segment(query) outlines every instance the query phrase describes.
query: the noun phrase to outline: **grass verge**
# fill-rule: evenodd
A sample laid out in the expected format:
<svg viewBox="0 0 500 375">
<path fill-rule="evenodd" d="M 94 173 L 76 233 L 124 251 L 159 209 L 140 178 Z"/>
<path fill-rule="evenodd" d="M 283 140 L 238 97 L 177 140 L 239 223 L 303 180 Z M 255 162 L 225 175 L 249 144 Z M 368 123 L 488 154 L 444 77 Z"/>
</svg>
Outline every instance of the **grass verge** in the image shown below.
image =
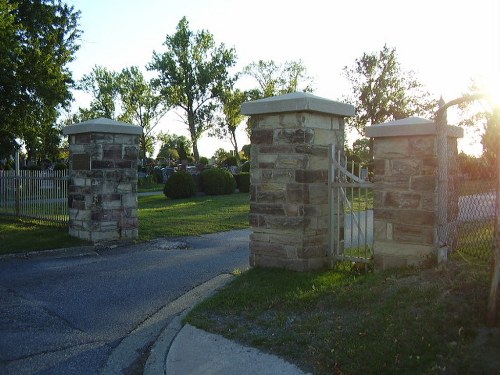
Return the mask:
<svg viewBox="0 0 500 375">
<path fill-rule="evenodd" d="M 248 228 L 249 198 L 248 193 L 233 193 L 235 194 L 212 196 L 199 196 L 187 199 L 171 200 L 162 195 L 138 197 L 139 209 L 138 213 L 139 223 L 139 240 L 149 240 L 160 237 L 198 235 L 238 229 Z"/>
<path fill-rule="evenodd" d="M 421 270 L 413 269 L 358 275 L 337 271 L 299 273 L 281 270 L 253 269 L 239 276 L 226 288 L 196 307 L 186 318 L 187 323 L 278 355 L 314 374 L 496 374 L 500 363 L 500 331 L 482 329 L 487 291 L 488 276 L 483 267 L 474 269 L 464 263 L 452 262 L 447 270 Z"/>
<path fill-rule="evenodd" d="M 145 241 L 160 237 L 199 235 L 209 233 L 239 229 L 248 228 L 249 197 L 247 193 L 236 193 L 231 195 L 211 196 L 200 196 L 189 199 L 175 200 L 169 200 L 164 195 L 142 196 L 138 198 L 139 240 Z M 83 245 L 88 243 L 69 236 L 67 227 L 58 227 L 36 224 L 25 221 L 18 221 L 15 217 L 5 216 L 0 216 L 0 254 L 50 249 Z"/>
<path fill-rule="evenodd" d="M 61 227 L 47 225 L 37 224 L 27 221 L 18 221 L 15 217 L 7 216 L 0 216 L 0 254 L 15 253 L 38 250 L 43 250 L 68 247 L 84 245 L 88 245 L 90 243 L 69 236 L 67 226 Z"/>
</svg>

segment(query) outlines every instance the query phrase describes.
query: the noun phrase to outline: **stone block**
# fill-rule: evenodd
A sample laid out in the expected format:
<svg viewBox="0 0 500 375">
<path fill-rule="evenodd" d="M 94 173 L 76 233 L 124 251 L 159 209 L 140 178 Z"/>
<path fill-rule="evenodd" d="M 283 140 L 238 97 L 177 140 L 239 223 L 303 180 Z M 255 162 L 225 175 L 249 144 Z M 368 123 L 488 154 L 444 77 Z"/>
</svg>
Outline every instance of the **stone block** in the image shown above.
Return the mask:
<svg viewBox="0 0 500 375">
<path fill-rule="evenodd" d="M 274 168 L 274 166 L 278 158 L 279 154 L 261 154 L 257 157 L 258 161 L 257 167 L 260 168 L 264 168 L 268 167 L 269 168 Z"/>
<path fill-rule="evenodd" d="M 376 241 L 380 241 L 378 240 L 384 241 L 388 239 L 387 236 L 387 222 L 383 220 L 374 220 L 374 240 Z"/>
<path fill-rule="evenodd" d="M 294 183 L 290 183 L 286 185 L 286 201 L 289 203 L 300 203 L 309 204 L 309 187 L 304 184 Z"/>
<path fill-rule="evenodd" d="M 139 143 L 139 139 L 137 135 L 119 134 L 114 134 L 114 139 L 113 143 L 121 145 L 138 145 Z"/>
<path fill-rule="evenodd" d="M 393 175 L 397 175 L 412 176 L 419 175 L 421 168 L 421 161 L 414 159 L 395 159 L 390 161 L 390 167 L 391 165 L 390 174 Z"/>
<path fill-rule="evenodd" d="M 376 159 L 374 159 L 374 174 L 377 176 L 386 174 L 386 159 L 382 159 L 378 158 Z"/>
<path fill-rule="evenodd" d="M 435 215 L 433 211 L 426 211 L 415 209 L 401 209 L 379 208 L 374 208 L 374 218 L 377 220 L 384 220 L 388 222 L 397 223 L 407 224 L 422 225 L 427 225 L 432 226 L 435 222 Z"/>
<path fill-rule="evenodd" d="M 288 230 L 302 230 L 310 223 L 310 218 L 300 217 L 294 217 L 274 216 L 268 215 L 270 216 L 263 216 L 264 221 L 265 223 L 265 227 L 270 228 Z"/>
<path fill-rule="evenodd" d="M 114 162 L 109 160 L 93 160 L 91 163 L 91 168 L 94 169 L 110 169 L 115 168 Z"/>
<path fill-rule="evenodd" d="M 338 130 L 341 128 L 340 119 L 339 117 L 317 113 L 305 113 L 303 117 L 304 119 L 303 123 L 305 127 L 317 129 Z"/>
<path fill-rule="evenodd" d="M 394 241 L 401 243 L 407 243 L 422 244 L 431 245 L 434 243 L 433 232 L 433 226 L 423 226 L 403 224 L 394 223 Z"/>
<path fill-rule="evenodd" d="M 298 183 L 328 183 L 328 170 L 315 170 L 297 169 L 295 175 L 295 181 Z"/>
<path fill-rule="evenodd" d="M 287 169 L 298 169 L 305 168 L 308 163 L 308 158 L 303 155 L 298 155 L 284 154 L 278 156 L 275 162 L 274 168 Z"/>
<path fill-rule="evenodd" d="M 111 144 L 115 141 L 114 140 L 113 134 L 107 133 L 92 133 L 91 135 L 91 139 L 93 143 L 100 144 Z"/>
<path fill-rule="evenodd" d="M 427 175 L 423 176 L 412 176 L 411 179 L 410 188 L 415 191 L 426 192 L 431 192 L 436 190 L 437 186 L 437 180 L 436 176 L 432 175 Z"/>
<path fill-rule="evenodd" d="M 381 191 L 391 190 L 392 189 L 405 190 L 409 190 L 410 186 L 410 180 L 411 176 L 379 176 L 375 175 L 373 181 L 374 179 L 374 189 Z"/>
<path fill-rule="evenodd" d="M 138 229 L 134 229 L 130 228 L 132 229 L 122 229 L 120 232 L 120 238 L 125 239 L 134 239 L 138 238 Z"/>
<path fill-rule="evenodd" d="M 252 203 L 251 201 L 250 206 L 250 211 L 252 214 L 271 215 L 284 215 L 285 211 L 283 206 L 282 204 L 268 203 Z"/>
<path fill-rule="evenodd" d="M 315 129 L 314 132 L 314 139 L 312 143 L 315 145 L 326 146 L 327 146 L 331 144 L 337 144 L 335 145 L 343 144 L 343 140 L 344 138 L 343 134 L 339 134 L 338 132 L 334 132 L 329 130 L 321 129 Z"/>
<path fill-rule="evenodd" d="M 251 253 L 255 255 L 265 255 L 269 256 L 287 258 L 287 252 L 284 245 L 282 244 L 266 242 L 258 242 L 254 241 L 249 243 L 249 248 Z"/>
<path fill-rule="evenodd" d="M 311 204 L 319 204 L 319 205 L 328 203 L 329 196 L 328 185 L 325 183 L 318 184 L 316 183 L 312 183 L 308 185 L 309 197 L 308 203 Z"/>
<path fill-rule="evenodd" d="M 107 159 L 116 160 L 121 159 L 122 157 L 122 145 L 112 144 L 108 144 L 103 146 L 103 158 Z"/>
<path fill-rule="evenodd" d="M 91 143 L 91 134 L 89 133 L 83 133 L 79 134 L 75 134 L 73 137 L 72 135 L 72 143 L 77 144 L 87 144 Z"/>
<path fill-rule="evenodd" d="M 314 136 L 314 129 L 291 129 L 285 128 L 283 129 L 278 129 L 274 131 L 273 140 L 276 144 L 309 144 L 313 142 Z"/>
<path fill-rule="evenodd" d="M 126 160 L 130 160 L 135 161 L 138 159 L 138 147 L 134 146 L 124 145 L 122 145 L 122 153 L 121 157 Z"/>
<path fill-rule="evenodd" d="M 304 216 L 304 209 L 303 205 L 295 204 L 285 204 L 282 208 L 282 212 L 284 211 L 285 216 L 289 217 L 293 217 Z"/>
<path fill-rule="evenodd" d="M 309 155 L 318 157 L 328 159 L 328 147 L 327 147 L 320 145 L 303 144 L 299 145 L 295 145 L 291 147 L 293 147 L 293 153 L 300 154 Z"/>
<path fill-rule="evenodd" d="M 437 145 L 436 136 L 416 136 L 409 138 L 410 151 L 410 155 L 413 156 L 432 155 L 436 155 L 437 151 Z"/>
<path fill-rule="evenodd" d="M 410 149 L 409 142 L 407 138 L 397 138 L 385 137 L 383 138 L 376 138 L 374 141 L 374 158 L 377 159 L 386 158 L 384 159 L 405 158 L 410 156 Z"/>
<path fill-rule="evenodd" d="M 283 154 L 293 154 L 294 152 L 294 145 L 286 144 L 279 144 L 281 145 L 273 144 L 268 145 L 266 144 L 261 144 L 263 145 L 259 145 L 258 149 L 260 154 L 274 154 L 278 155 Z"/>
<path fill-rule="evenodd" d="M 116 168 L 119 168 L 128 169 L 132 168 L 132 161 L 128 160 L 116 160 L 115 163 L 114 162 Z"/>
<path fill-rule="evenodd" d="M 401 192 L 387 191 L 384 196 L 384 200 L 382 206 L 377 205 L 377 207 L 393 208 L 414 209 L 419 208 L 421 203 L 421 198 L 420 194 L 408 192 Z"/>
<path fill-rule="evenodd" d="M 266 145 L 273 144 L 273 135 L 274 133 L 272 129 L 253 129 L 250 138 L 252 145 L 259 145 L 263 144 Z"/>
</svg>

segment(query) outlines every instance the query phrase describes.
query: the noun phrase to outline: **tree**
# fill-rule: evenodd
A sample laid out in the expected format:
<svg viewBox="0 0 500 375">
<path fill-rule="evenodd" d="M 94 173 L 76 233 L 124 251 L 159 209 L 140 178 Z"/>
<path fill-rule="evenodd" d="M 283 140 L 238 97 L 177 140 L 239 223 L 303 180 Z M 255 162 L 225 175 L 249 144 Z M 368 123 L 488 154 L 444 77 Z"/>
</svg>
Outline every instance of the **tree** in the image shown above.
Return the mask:
<svg viewBox="0 0 500 375">
<path fill-rule="evenodd" d="M 213 115 L 219 104 L 219 99 L 224 90 L 232 87 L 235 79 L 229 75 L 228 68 L 235 65 L 236 56 L 234 48 L 227 49 L 224 44 L 216 45 L 212 34 L 205 30 L 194 32 L 190 30 L 187 19 L 185 17 L 180 20 L 175 35 L 166 35 L 166 40 L 164 44 L 167 48 L 167 52 L 161 53 L 153 52 L 153 58 L 149 66 L 149 70 L 155 70 L 159 73 L 159 77 L 153 80 L 168 106 L 180 108 L 184 113 L 184 120 L 189 130 L 195 159 L 199 160 L 199 155 L 197 143 L 202 134 L 212 126 Z"/>
<path fill-rule="evenodd" d="M 357 130 L 360 135 L 364 136 L 366 126 L 373 125 L 414 115 L 431 117 L 437 106 L 437 101 L 430 99 L 430 94 L 423 90 L 422 84 L 415 79 L 413 71 L 403 71 L 398 60 L 395 48 L 390 48 L 386 44 L 379 53 L 364 54 L 361 58 L 355 60 L 355 64 L 353 68 L 344 67 L 344 74 L 351 84 L 353 94 L 346 99 L 357 108 L 356 116 L 351 118 L 347 122 L 348 126 Z"/>
<path fill-rule="evenodd" d="M 191 154 L 192 147 L 192 143 L 187 137 L 183 136 L 173 135 L 160 133 L 158 138 L 162 143 L 158 156 L 159 157 L 179 159 L 178 161 L 187 160 L 187 156 Z M 171 150 L 175 150 L 175 154 L 171 151 Z"/>
<path fill-rule="evenodd" d="M 144 129 L 140 141 L 140 157 L 145 158 L 147 153 L 152 154 L 154 148 L 155 138 L 153 131 L 161 119 L 166 113 L 168 109 L 154 90 L 150 82 L 147 82 L 138 67 L 124 68 L 117 78 L 118 87 L 117 88 L 121 103 L 122 109 L 122 113 L 119 118 L 120 120 L 138 125 Z"/>
<path fill-rule="evenodd" d="M 79 12 L 58 0 L 0 0 L 0 81 L 0 131 L 13 139 L 4 143 L 12 145 L 14 138 L 19 138 L 24 142 L 30 153 L 29 157 L 33 157 L 45 130 L 52 134 L 59 108 L 68 106 L 72 97 L 69 89 L 73 82 L 71 73 L 66 65 L 73 60 L 78 47 L 76 42 L 81 33 L 78 29 Z M 50 140 L 56 142 L 55 137 Z"/>
<path fill-rule="evenodd" d="M 307 75 L 307 70 L 301 60 L 295 61 L 287 61 L 283 64 L 278 64 L 272 60 L 260 60 L 247 65 L 243 70 L 243 74 L 254 78 L 257 82 L 258 88 L 250 91 L 250 96 L 253 100 L 300 91 L 305 92 L 313 92 L 313 79 Z"/>
<path fill-rule="evenodd" d="M 81 90 L 91 95 L 92 97 L 89 108 L 79 108 L 79 117 L 80 121 L 84 121 L 96 118 L 104 117 L 117 120 L 116 108 L 116 102 L 118 97 L 119 89 L 118 74 L 104 67 L 98 66 L 94 66 L 91 72 L 83 76 L 77 85 L 77 89 Z"/>
<path fill-rule="evenodd" d="M 246 116 L 240 114 L 241 105 L 247 100 L 247 93 L 237 89 L 235 90 L 228 90 L 222 94 L 221 98 L 222 104 L 222 108 L 221 113 L 216 122 L 217 126 L 214 126 L 212 135 L 213 135 L 221 139 L 228 137 L 235 151 L 235 155 L 239 155 L 239 152 L 236 134 L 237 127 L 241 124 L 245 117 Z"/>
</svg>

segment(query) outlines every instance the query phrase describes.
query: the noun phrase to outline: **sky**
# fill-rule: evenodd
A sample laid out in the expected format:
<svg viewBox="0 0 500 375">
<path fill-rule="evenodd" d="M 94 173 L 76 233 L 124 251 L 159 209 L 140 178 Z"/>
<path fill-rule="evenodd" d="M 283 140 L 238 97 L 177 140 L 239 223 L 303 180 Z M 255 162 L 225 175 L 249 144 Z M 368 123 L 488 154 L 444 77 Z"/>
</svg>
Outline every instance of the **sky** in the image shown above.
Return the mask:
<svg viewBox="0 0 500 375">
<path fill-rule="evenodd" d="M 217 44 L 223 43 L 228 47 L 234 47 L 237 54 L 236 71 L 257 60 L 273 60 L 278 63 L 300 59 L 306 67 L 308 75 L 314 78 L 314 94 L 328 99 L 341 101 L 349 92 L 350 84 L 343 75 L 343 67 L 353 66 L 356 59 L 367 53 L 379 52 L 385 44 L 396 49 L 403 70 L 414 72 L 416 77 L 433 96 L 449 101 L 466 92 L 472 78 L 484 80 L 500 94 L 500 2 L 496 0 L 464 0 L 460 2 L 449 0 L 421 0 L 412 2 L 397 0 L 312 0 L 306 1 L 284 0 L 66 0 L 68 4 L 81 11 L 80 28 L 83 32 L 75 61 L 68 66 L 76 80 L 89 73 L 96 64 L 118 72 L 125 67 L 138 66 L 146 73 L 145 67 L 152 59 L 153 52 L 165 52 L 165 36 L 174 34 L 179 20 L 185 15 L 192 31 L 205 29 L 212 33 Z M 168 133 L 188 136 L 187 128 L 174 113 L 169 113 L 156 129 Z M 231 144 L 204 136 L 199 142 L 200 155 L 210 157 L 220 147 L 230 150 Z M 88 105 L 89 97 L 81 93 L 75 93 L 74 109 Z M 238 139 L 239 147 L 249 142 L 241 126 Z M 241 89 L 256 88 L 256 83 L 245 80 L 239 83 Z"/>
</svg>

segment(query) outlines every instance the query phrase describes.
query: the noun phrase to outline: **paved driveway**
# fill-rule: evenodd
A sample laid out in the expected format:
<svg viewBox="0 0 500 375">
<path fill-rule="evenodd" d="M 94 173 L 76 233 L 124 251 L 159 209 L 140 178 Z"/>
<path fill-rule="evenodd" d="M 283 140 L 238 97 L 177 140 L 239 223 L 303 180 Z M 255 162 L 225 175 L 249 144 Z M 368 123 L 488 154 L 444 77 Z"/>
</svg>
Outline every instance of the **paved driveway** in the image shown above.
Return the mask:
<svg viewBox="0 0 500 375">
<path fill-rule="evenodd" d="M 129 333 L 165 306 L 193 288 L 220 274 L 248 268 L 248 229 L 204 236 L 162 240 L 104 250 L 82 256 L 61 258 L 15 259 L 0 261 L 0 373 L 25 374 L 98 374 L 113 351 Z M 155 338 L 159 331 L 169 321 L 162 321 L 149 335 L 148 341 Z"/>
</svg>

